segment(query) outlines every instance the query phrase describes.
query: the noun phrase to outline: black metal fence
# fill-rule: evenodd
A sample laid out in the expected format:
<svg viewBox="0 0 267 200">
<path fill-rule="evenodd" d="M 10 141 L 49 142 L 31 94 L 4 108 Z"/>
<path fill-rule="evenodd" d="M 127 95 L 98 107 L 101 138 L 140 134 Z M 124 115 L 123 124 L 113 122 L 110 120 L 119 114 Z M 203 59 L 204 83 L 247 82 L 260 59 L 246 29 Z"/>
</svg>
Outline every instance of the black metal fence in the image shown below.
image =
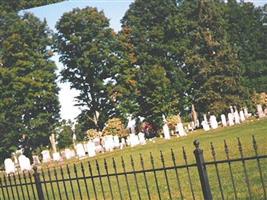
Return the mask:
<svg viewBox="0 0 267 200">
<path fill-rule="evenodd" d="M 161 152 L 143 156 L 124 158 L 123 156 L 119 158 L 102 159 L 101 163 L 97 160 L 84 161 L 79 163 L 44 169 L 38 169 L 35 167 L 33 172 L 22 172 L 15 174 L 0 177 L 0 199 L 32 200 L 33 199 L 41 200 L 46 199 L 76 199 L 128 199 L 132 200 L 139 199 L 203 199 L 207 200 L 214 199 L 266 199 L 267 155 L 259 155 L 256 141 L 253 135 L 252 142 L 253 156 L 245 156 L 243 150 L 239 137 L 237 141 L 238 155 L 231 159 L 229 148 L 227 144 L 224 140 L 224 146 L 225 160 L 217 159 L 215 148 L 212 142 L 210 145 L 211 161 L 205 161 L 202 150 L 199 145 L 198 141 L 194 142 L 195 148 L 194 152 L 195 162 L 191 163 L 192 158 L 188 159 L 188 155 L 183 147 L 180 157 L 176 152 L 171 149 L 168 155 Z M 183 160 L 182 164 L 177 162 Z"/>
</svg>

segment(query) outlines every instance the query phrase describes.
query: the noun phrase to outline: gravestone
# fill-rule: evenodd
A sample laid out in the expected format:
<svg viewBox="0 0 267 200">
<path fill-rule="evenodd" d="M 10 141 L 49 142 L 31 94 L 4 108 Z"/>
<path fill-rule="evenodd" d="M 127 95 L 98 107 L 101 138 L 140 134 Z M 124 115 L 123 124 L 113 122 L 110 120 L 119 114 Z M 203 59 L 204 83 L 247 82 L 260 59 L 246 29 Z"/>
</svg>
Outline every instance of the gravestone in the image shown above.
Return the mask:
<svg viewBox="0 0 267 200">
<path fill-rule="evenodd" d="M 18 159 L 19 161 L 20 170 L 22 171 L 27 170 L 25 171 L 30 171 L 32 168 L 30 163 L 30 159 L 28 158 L 24 155 L 20 155 Z"/>
<path fill-rule="evenodd" d="M 7 175 L 13 173 L 15 173 L 16 170 L 14 162 L 13 163 L 12 159 L 8 158 L 4 160 L 4 163 L 5 171 Z"/>
<path fill-rule="evenodd" d="M 234 118 L 235 124 L 240 124 L 240 117 L 237 109 L 235 106 Z"/>
<path fill-rule="evenodd" d="M 52 148 L 52 152 L 55 153 L 57 152 L 56 146 L 56 142 L 55 135 L 53 132 L 49 138 Z"/>
<path fill-rule="evenodd" d="M 86 156 L 85 151 L 83 145 L 84 144 L 78 143 L 76 146 L 76 152 L 78 157 L 81 158 L 85 157 Z"/>
<path fill-rule="evenodd" d="M 56 152 L 52 154 L 53 160 L 54 161 L 60 161 L 61 159 L 60 153 L 58 152 Z"/>
<path fill-rule="evenodd" d="M 132 119 L 132 115 L 131 115 L 127 118 L 128 120 L 127 128 L 130 130 L 130 133 L 135 134 L 136 120 L 137 119 Z"/>
<path fill-rule="evenodd" d="M 145 145 L 146 144 L 145 135 L 143 132 L 139 132 L 138 135 L 139 142 L 141 145 Z"/>
<path fill-rule="evenodd" d="M 72 154 L 71 150 L 68 148 L 67 147 L 64 151 L 65 157 L 67 160 L 73 158 L 74 156 Z"/>
<path fill-rule="evenodd" d="M 210 129 L 210 127 L 207 121 L 203 120 L 201 124 L 204 130 L 205 131 L 209 131 Z"/>
<path fill-rule="evenodd" d="M 221 118 L 222 126 L 225 127 L 227 126 L 226 116 L 223 114 L 222 113 Z"/>
<path fill-rule="evenodd" d="M 89 142 L 88 140 L 87 146 L 87 150 L 89 158 L 90 157 L 94 157 L 96 154 L 96 147 L 94 142 L 90 140 Z"/>
<path fill-rule="evenodd" d="M 121 138 L 120 147 L 120 149 L 123 149 L 126 145 L 126 143 L 125 138 Z"/>
<path fill-rule="evenodd" d="M 104 149 L 102 145 L 99 137 L 97 137 L 92 140 L 93 141 L 95 145 L 95 149 L 96 153 L 104 152 Z"/>
<path fill-rule="evenodd" d="M 218 127 L 218 123 L 216 119 L 215 115 L 211 115 L 210 118 L 210 125 L 212 129 L 217 129 Z"/>
<path fill-rule="evenodd" d="M 42 162 L 45 163 L 52 161 L 51 160 L 51 158 L 49 150 L 44 150 L 41 152 L 42 156 Z"/>
<path fill-rule="evenodd" d="M 166 139 L 170 139 L 170 132 L 167 122 L 165 115 L 162 115 L 164 125 L 163 126 L 163 130 L 164 138 Z"/>
<path fill-rule="evenodd" d="M 129 136 L 129 141 L 128 141 L 130 146 L 133 147 L 139 144 L 139 139 L 137 135 L 131 133 Z"/>
<path fill-rule="evenodd" d="M 232 113 L 228 113 L 228 124 L 229 126 L 233 126 L 234 124 L 234 117 Z"/>
<path fill-rule="evenodd" d="M 104 138 L 104 145 L 105 151 L 109 151 L 109 152 L 113 151 L 114 145 L 113 136 L 111 135 L 106 135 Z"/>
<path fill-rule="evenodd" d="M 244 109 L 244 112 L 245 118 L 248 118 L 249 116 L 248 110 L 246 106 Z"/>
<path fill-rule="evenodd" d="M 113 140 L 114 148 L 120 148 L 120 143 L 119 138 L 116 134 L 114 137 L 113 135 Z"/>
<path fill-rule="evenodd" d="M 263 111 L 262 106 L 263 105 L 259 104 L 256 106 L 257 110 L 257 114 L 259 118 L 265 117 L 265 113 Z"/>
<path fill-rule="evenodd" d="M 187 134 L 184 129 L 183 125 L 180 121 L 178 124 L 177 122 L 176 128 L 175 126 L 176 131 L 179 135 L 179 136 L 183 137 L 181 136 L 187 136 Z"/>
<path fill-rule="evenodd" d="M 247 119 L 245 119 L 244 111 L 242 110 L 241 109 L 239 113 L 240 117 L 240 121 L 243 122 Z"/>
</svg>

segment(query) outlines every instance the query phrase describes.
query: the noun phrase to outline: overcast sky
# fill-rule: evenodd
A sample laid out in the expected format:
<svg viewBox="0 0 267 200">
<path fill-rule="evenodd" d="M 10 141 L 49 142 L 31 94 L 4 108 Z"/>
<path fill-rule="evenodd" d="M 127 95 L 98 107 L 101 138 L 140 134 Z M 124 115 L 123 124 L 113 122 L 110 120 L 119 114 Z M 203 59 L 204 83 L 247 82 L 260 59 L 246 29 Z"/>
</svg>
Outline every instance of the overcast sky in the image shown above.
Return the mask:
<svg viewBox="0 0 267 200">
<path fill-rule="evenodd" d="M 116 31 L 120 30 L 120 21 L 129 7 L 129 5 L 135 0 L 69 0 L 71 1 L 66 1 L 59 3 L 27 10 L 33 13 L 42 20 L 46 18 L 49 28 L 55 31 L 55 23 L 59 20 L 63 13 L 70 11 L 75 8 L 83 8 L 88 6 L 95 7 L 99 10 L 103 10 L 106 16 L 106 17 L 110 19 L 110 26 Z M 70 88 L 69 84 L 57 82 L 60 88 L 59 96 L 59 100 L 61 105 L 61 119 L 69 119 L 74 120 L 75 118 L 80 112 L 78 108 L 74 106 L 75 102 L 74 98 L 78 93 L 78 92 Z M 250 0 L 253 3 L 258 6 L 264 5 L 267 1 L 267 0 Z M 58 67 L 58 72 L 63 68 L 62 64 L 58 62 L 58 56 L 54 56 L 53 59 L 56 63 Z M 245 1 L 245 2 L 249 1 L 249 0 Z"/>
</svg>

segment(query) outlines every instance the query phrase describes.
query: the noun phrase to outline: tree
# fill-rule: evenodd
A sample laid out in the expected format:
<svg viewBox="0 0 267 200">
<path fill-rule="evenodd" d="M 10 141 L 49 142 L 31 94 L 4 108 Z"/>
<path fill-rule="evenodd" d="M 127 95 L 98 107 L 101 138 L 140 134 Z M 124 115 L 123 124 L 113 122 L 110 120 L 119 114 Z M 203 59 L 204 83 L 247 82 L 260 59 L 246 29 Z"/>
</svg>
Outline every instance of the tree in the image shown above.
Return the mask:
<svg viewBox="0 0 267 200">
<path fill-rule="evenodd" d="M 180 11 L 187 20 L 191 20 L 189 26 L 194 27 L 183 37 L 188 37 L 191 42 L 190 44 L 191 48 L 188 48 L 185 52 L 186 57 L 184 71 L 192 81 L 192 85 L 188 93 L 192 98 L 193 103 L 195 103 L 198 111 L 203 112 L 210 112 L 217 115 L 226 111 L 230 105 L 237 105 L 241 106 L 249 102 L 248 94 L 245 88 L 241 86 L 241 70 L 237 55 L 234 49 L 233 49 L 228 41 L 228 33 L 224 30 L 227 22 L 223 19 L 224 4 L 220 1 L 215 0 L 210 2 L 199 0 L 193 2 L 195 3 L 184 1 L 180 6 Z"/>
<path fill-rule="evenodd" d="M 125 127 L 125 126 L 120 118 L 112 118 L 108 120 L 104 129 L 103 130 L 103 135 L 116 135 L 120 137 L 127 137 L 129 134 L 128 130 Z"/>
<path fill-rule="evenodd" d="M 74 9 L 73 11 L 64 14 L 56 26 L 58 31 L 56 38 L 57 44 L 57 49 L 60 55 L 60 60 L 65 66 L 61 73 L 63 81 L 67 81 L 71 83 L 71 88 L 74 88 L 80 91 L 80 94 L 76 97 L 77 101 L 77 106 L 83 107 L 82 118 L 88 119 L 92 122 L 93 126 L 87 128 L 92 128 L 101 129 L 108 118 L 114 115 L 115 111 L 113 103 L 109 96 L 107 88 L 108 82 L 113 82 L 113 69 L 123 61 L 118 52 L 116 52 L 117 42 L 115 33 L 109 26 L 109 22 L 102 11 L 100 12 L 95 8 L 88 7 L 84 9 Z"/>
<path fill-rule="evenodd" d="M 24 0 L 12 0 L 4 1 L 6 0 L 1 0 L 0 5 L 3 9 L 9 12 L 16 12 L 20 10 L 27 9 L 35 7 L 42 6 L 62 1 L 64 0 L 30 0 L 32 1 Z"/>
<path fill-rule="evenodd" d="M 59 149 L 61 149 L 71 146 L 73 142 L 72 137 L 73 139 L 73 133 L 72 126 L 71 122 L 68 122 L 64 120 L 61 122 L 61 126 L 57 129 L 59 129 L 57 134 L 57 138 L 58 144 Z"/>
<path fill-rule="evenodd" d="M 189 82 L 182 70 L 183 64 L 181 57 L 182 48 L 181 44 L 177 41 L 175 32 L 173 30 L 173 24 L 177 15 L 177 4 L 175 0 L 166 0 L 168 1 L 156 0 L 151 1 L 145 0 L 137 0 L 131 4 L 129 9 L 126 13 L 122 20 L 122 30 L 120 35 L 124 35 L 125 40 L 125 44 L 128 44 L 128 53 L 132 59 L 132 63 L 137 71 L 135 81 L 138 89 L 137 94 L 138 104 L 140 107 L 138 114 L 144 116 L 145 118 L 149 118 L 150 122 L 157 126 L 157 128 L 162 124 L 161 115 L 177 111 L 178 108 L 183 109 L 184 105 L 183 98 L 181 97 L 186 97 L 184 92 L 188 86 Z M 162 92 L 157 88 L 161 86 L 162 84 L 164 88 Z M 154 87 L 149 87 L 145 84 L 150 84 Z M 151 75 L 155 77 L 152 78 L 148 77 Z M 156 73 L 160 73 L 157 78 Z M 155 80 L 158 78 L 163 78 L 161 79 Z"/>
<path fill-rule="evenodd" d="M 18 139 L 22 133 L 26 133 L 32 142 L 34 148 L 40 145 L 47 145 L 49 142 L 48 137 L 59 117 L 59 104 L 57 95 L 58 89 L 56 82 L 56 77 L 55 73 L 56 67 L 55 63 L 49 59 L 51 56 L 49 48 L 51 44 L 51 32 L 47 29 L 46 22 L 40 22 L 37 18 L 30 14 L 26 14 L 20 18 L 16 13 L 6 13 L 6 15 L 0 15 L 0 23 L 0 91 L 0 108 L 1 112 L 0 117 L 0 128 L 1 148 L 0 150 L 1 158 L 3 158 L 16 149 Z"/>
<path fill-rule="evenodd" d="M 242 71 L 242 75 L 244 78 L 243 85 L 258 92 L 262 92 L 267 90 L 267 58 L 266 54 L 267 48 L 267 27 L 263 26 L 262 15 L 262 8 L 257 8 L 251 3 L 237 3 L 236 0 L 230 0 L 227 4 L 225 13 L 228 25 L 226 29 L 228 33 L 230 42 L 232 47 L 237 51 L 238 57 Z"/>
</svg>

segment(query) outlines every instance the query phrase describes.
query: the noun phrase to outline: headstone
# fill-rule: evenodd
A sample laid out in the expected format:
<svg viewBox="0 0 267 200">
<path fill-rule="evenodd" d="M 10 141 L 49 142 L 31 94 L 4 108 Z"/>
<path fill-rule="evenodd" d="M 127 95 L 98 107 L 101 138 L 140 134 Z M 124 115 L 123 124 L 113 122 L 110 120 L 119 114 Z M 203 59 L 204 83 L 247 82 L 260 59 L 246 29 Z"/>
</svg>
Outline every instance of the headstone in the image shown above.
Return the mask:
<svg viewBox="0 0 267 200">
<path fill-rule="evenodd" d="M 104 145 L 105 151 L 109 151 L 109 152 L 113 151 L 114 145 L 113 140 L 113 136 L 111 135 L 106 135 L 104 138 Z"/>
<path fill-rule="evenodd" d="M 61 159 L 60 153 L 58 152 L 56 152 L 52 154 L 53 160 L 54 161 L 60 161 Z"/>
<path fill-rule="evenodd" d="M 53 132 L 50 137 L 49 137 L 52 148 L 53 153 L 56 153 L 57 151 L 56 146 L 56 142 L 55 135 Z"/>
<path fill-rule="evenodd" d="M 16 170 L 14 162 L 13 163 L 12 159 L 8 158 L 4 160 L 4 163 L 5 171 L 7 175 L 11 173 L 15 173 Z"/>
<path fill-rule="evenodd" d="M 197 116 L 197 111 L 196 113 L 195 108 L 193 104 L 192 105 L 192 109 L 191 113 L 193 124 L 193 129 L 200 127 L 199 126 L 199 124 Z"/>
<path fill-rule="evenodd" d="M 121 138 L 120 147 L 120 149 L 123 149 L 126 145 L 126 143 L 125 138 Z"/>
<path fill-rule="evenodd" d="M 248 110 L 246 106 L 244 109 L 244 112 L 245 118 L 248 118 L 249 116 Z"/>
<path fill-rule="evenodd" d="M 234 117 L 232 113 L 228 113 L 228 124 L 229 126 L 233 126 L 234 124 Z"/>
<path fill-rule="evenodd" d="M 49 150 L 44 150 L 41 152 L 42 156 L 42 162 L 45 163 L 52 161 L 51 160 L 51 158 Z"/>
<path fill-rule="evenodd" d="M 102 145 L 99 137 L 97 137 L 92 140 L 93 141 L 95 145 L 95 149 L 96 153 L 104 152 L 104 149 Z"/>
<path fill-rule="evenodd" d="M 64 151 L 65 157 L 67 160 L 73 158 L 73 156 L 71 150 L 68 148 L 67 147 Z"/>
<path fill-rule="evenodd" d="M 163 130 L 164 138 L 166 139 L 170 139 L 170 132 L 167 122 L 165 115 L 162 115 L 164 124 L 163 126 Z"/>
<path fill-rule="evenodd" d="M 94 142 L 90 140 L 89 142 L 88 140 L 87 146 L 88 156 L 90 157 L 94 157 L 96 154 L 96 147 Z"/>
<path fill-rule="evenodd" d="M 145 145 L 146 144 L 145 135 L 143 132 L 139 132 L 138 135 L 139 141 L 141 145 Z"/>
<path fill-rule="evenodd" d="M 207 116 L 205 113 L 203 116 L 205 122 L 208 123 Z"/>
<path fill-rule="evenodd" d="M 20 155 L 18 159 L 19 160 L 19 164 L 21 171 L 25 171 L 24 170 L 28 171 L 32 169 L 30 162 L 30 159 L 28 158 L 24 155 Z"/>
<path fill-rule="evenodd" d="M 131 115 L 128 117 L 128 121 L 127 128 L 131 130 L 129 131 L 134 134 L 135 134 L 136 120 L 137 119 L 132 119 L 132 115 Z"/>
<path fill-rule="evenodd" d="M 239 113 L 240 117 L 240 121 L 243 122 L 247 119 L 245 119 L 244 111 L 242 110 L 241 109 Z"/>
<path fill-rule="evenodd" d="M 204 130 L 205 131 L 209 131 L 210 129 L 209 125 L 207 121 L 203 120 L 201 124 Z"/>
<path fill-rule="evenodd" d="M 137 135 L 131 133 L 129 136 L 129 144 L 132 148 L 133 147 L 139 144 L 139 139 Z"/>
<path fill-rule="evenodd" d="M 240 124 L 240 117 L 238 112 L 236 108 L 235 107 L 234 118 L 235 124 Z"/>
<path fill-rule="evenodd" d="M 263 105 L 259 104 L 255 107 L 257 107 L 257 113 L 259 118 L 261 118 L 265 116 L 264 112 L 263 111 L 262 106 Z"/>
<path fill-rule="evenodd" d="M 210 118 L 210 125 L 212 129 L 217 129 L 218 127 L 218 123 L 216 119 L 215 115 L 211 115 Z"/>
<path fill-rule="evenodd" d="M 83 145 L 84 144 L 79 143 L 76 145 L 76 149 L 77 155 L 79 158 L 82 158 L 86 156 L 85 151 Z"/>
<path fill-rule="evenodd" d="M 223 114 L 222 113 L 221 118 L 222 126 L 225 127 L 227 126 L 226 116 Z"/>
<path fill-rule="evenodd" d="M 175 127 L 177 134 L 178 132 L 179 136 L 187 136 L 187 134 L 184 129 L 183 125 L 180 121 L 180 123 L 177 123 L 176 128 Z"/>
<path fill-rule="evenodd" d="M 230 106 L 230 111 L 233 115 L 234 113 L 233 106 Z"/>
<path fill-rule="evenodd" d="M 39 156 L 35 155 L 31 156 L 33 157 L 33 165 L 40 165 L 41 163 L 39 159 Z"/>
<path fill-rule="evenodd" d="M 113 135 L 113 140 L 114 148 L 120 148 L 120 143 L 119 138 L 116 134 L 114 137 Z"/>
</svg>

